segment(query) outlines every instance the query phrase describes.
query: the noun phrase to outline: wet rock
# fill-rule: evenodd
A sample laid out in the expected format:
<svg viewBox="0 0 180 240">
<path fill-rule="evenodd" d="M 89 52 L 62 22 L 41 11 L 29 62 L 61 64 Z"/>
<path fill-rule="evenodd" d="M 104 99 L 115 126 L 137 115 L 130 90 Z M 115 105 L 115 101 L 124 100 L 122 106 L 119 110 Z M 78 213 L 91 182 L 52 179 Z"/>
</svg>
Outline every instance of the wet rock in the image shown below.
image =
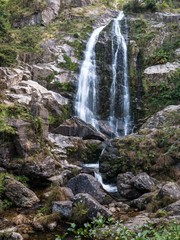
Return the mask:
<svg viewBox="0 0 180 240">
<path fill-rule="evenodd" d="M 59 213 L 62 217 L 69 218 L 71 217 L 72 213 L 72 202 L 70 201 L 56 201 L 58 202 L 53 202 L 52 211 L 53 212 Z"/>
<path fill-rule="evenodd" d="M 84 139 L 97 139 L 103 141 L 107 138 L 106 137 L 95 129 L 94 127 L 77 117 L 72 117 L 72 118 L 67 120 L 62 124 L 54 130 L 54 134 L 55 133 L 61 134 L 67 136 L 72 136 L 81 137 Z"/>
<path fill-rule="evenodd" d="M 5 180 L 5 195 L 17 206 L 21 207 L 25 207 L 29 208 L 33 206 L 35 204 L 39 202 L 39 200 L 35 193 L 29 189 L 21 183 L 14 179 L 10 177 L 6 177 Z"/>
<path fill-rule="evenodd" d="M 128 173 L 120 174 L 117 176 L 117 184 L 118 192 L 124 197 L 129 199 L 133 199 L 137 198 L 142 194 L 135 188 L 134 188 L 132 180 L 135 176 L 134 175 L 132 172 L 126 172 Z"/>
<path fill-rule="evenodd" d="M 67 185 L 70 189 L 71 188 L 74 194 L 83 193 L 87 193 L 97 200 L 99 203 L 103 204 L 107 204 L 111 202 L 112 200 L 110 196 L 103 190 L 100 183 L 92 176 L 84 173 L 85 174 L 80 174 L 73 178 L 69 180 L 69 181 Z"/>
<path fill-rule="evenodd" d="M 173 115 L 177 115 L 177 118 L 179 113 L 180 115 L 180 105 L 171 105 L 156 113 L 150 118 L 142 125 L 141 129 L 146 128 L 152 129 L 155 128 L 160 128 L 164 126 L 162 125 L 169 124 L 167 125 L 172 125 L 172 123 Z M 174 121 L 173 124 L 174 126 Z"/>
<path fill-rule="evenodd" d="M 144 173 L 141 173 L 134 177 L 132 180 L 134 187 L 141 191 L 142 192 L 149 192 L 153 190 L 155 186 L 155 182 L 154 181 L 148 174 L 143 172 Z"/>
<path fill-rule="evenodd" d="M 161 188 L 158 193 L 158 197 L 161 198 L 167 198 L 172 201 L 175 201 L 180 199 L 180 186 L 177 184 L 173 182 L 169 182 L 165 184 L 164 184 Z"/>
<path fill-rule="evenodd" d="M 86 212 L 86 216 L 88 220 L 92 220 L 98 216 L 104 216 L 102 217 L 107 218 L 111 216 L 112 215 L 110 211 L 106 208 L 103 206 L 98 202 L 90 195 L 86 193 L 80 193 L 76 195 L 73 204 L 73 211 L 77 212 L 75 211 L 78 211 L 75 209 L 77 205 L 81 205 L 81 211 L 84 207 Z"/>
</svg>

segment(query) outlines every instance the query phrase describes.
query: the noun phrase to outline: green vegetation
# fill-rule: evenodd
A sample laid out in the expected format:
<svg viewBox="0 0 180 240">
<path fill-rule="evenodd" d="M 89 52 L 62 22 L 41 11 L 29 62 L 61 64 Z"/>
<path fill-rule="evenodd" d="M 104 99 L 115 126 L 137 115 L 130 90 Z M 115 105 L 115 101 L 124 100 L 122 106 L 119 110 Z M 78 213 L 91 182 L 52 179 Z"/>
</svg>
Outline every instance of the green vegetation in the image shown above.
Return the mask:
<svg viewBox="0 0 180 240">
<path fill-rule="evenodd" d="M 79 64 L 74 62 L 70 59 L 72 58 L 70 57 L 65 54 L 64 54 L 63 58 L 64 56 L 64 62 L 59 63 L 59 67 L 61 67 L 68 70 L 73 71 L 77 71 L 79 65 L 77 65 Z"/>
<path fill-rule="evenodd" d="M 123 227 L 122 223 L 113 219 L 106 220 L 101 217 L 95 219 L 90 223 L 85 223 L 82 227 L 78 228 L 77 224 L 72 223 L 68 229 L 66 233 L 64 233 L 61 235 L 57 235 L 56 240 L 62 240 L 69 239 L 68 236 L 74 236 L 74 239 L 80 240 L 85 239 L 98 239 L 105 240 L 103 239 L 116 240 L 152 240 L 179 240 L 180 232 L 180 227 L 179 223 L 173 222 L 171 222 L 167 225 L 161 225 L 156 227 L 150 224 L 147 224 L 142 227 L 136 229 L 138 230 L 135 231 L 131 230 L 126 227 Z"/>
<path fill-rule="evenodd" d="M 0 104 L 0 133 L 16 134 L 14 133 L 16 132 L 15 129 L 11 126 L 9 125 L 8 120 L 11 119 L 22 119 L 26 120 L 30 118 L 30 115 L 28 111 L 25 106 L 19 105 L 18 104 L 12 105 L 9 106 L 4 104 Z"/>
<path fill-rule="evenodd" d="M 142 13 L 148 11 L 153 12 L 161 10 L 171 10 L 176 7 L 176 3 L 175 5 L 172 0 L 163 0 L 161 3 L 156 0 L 145 0 L 141 1 L 137 0 L 129 0 L 123 7 L 123 9 L 127 12 L 138 13 Z"/>
<path fill-rule="evenodd" d="M 144 103 L 145 111 L 147 112 L 146 115 L 151 116 L 152 114 L 169 105 L 178 104 L 179 104 L 180 96 L 180 80 L 179 82 L 180 76 L 180 70 L 177 70 L 177 71 L 169 76 L 166 81 L 160 82 L 158 84 L 154 82 L 144 80 L 145 93 L 143 97 L 143 99 L 145 99 Z"/>
</svg>

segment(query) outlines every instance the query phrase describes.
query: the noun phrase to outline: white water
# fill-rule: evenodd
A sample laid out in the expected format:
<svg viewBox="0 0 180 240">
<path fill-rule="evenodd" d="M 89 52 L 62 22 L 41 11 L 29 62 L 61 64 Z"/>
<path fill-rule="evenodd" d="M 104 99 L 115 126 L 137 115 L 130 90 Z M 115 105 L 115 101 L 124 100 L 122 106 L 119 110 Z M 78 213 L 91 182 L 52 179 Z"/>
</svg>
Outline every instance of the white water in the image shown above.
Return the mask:
<svg viewBox="0 0 180 240">
<path fill-rule="evenodd" d="M 130 101 L 129 92 L 128 77 L 127 54 L 127 48 L 126 41 L 121 31 L 121 20 L 125 19 L 123 12 L 120 12 L 117 18 L 113 20 L 111 40 L 112 40 L 112 75 L 110 93 L 110 115 L 107 121 L 109 125 L 113 131 L 115 136 L 120 136 L 128 134 L 130 129 Z M 78 89 L 76 97 L 75 106 L 75 110 L 77 115 L 83 120 L 88 123 L 89 123 L 99 130 L 99 125 L 96 112 L 97 108 L 98 90 L 98 80 L 96 70 L 96 59 L 95 46 L 98 40 L 99 35 L 106 26 L 102 26 L 94 30 L 87 44 L 84 56 L 84 60 L 81 67 L 78 84 Z M 122 115 L 120 116 L 116 113 L 117 109 L 117 103 Z M 125 24 L 125 30 L 127 30 L 127 26 Z M 119 93 L 118 90 L 120 87 L 121 91 Z M 120 74 L 118 73 L 119 69 L 120 65 Z"/>
<path fill-rule="evenodd" d="M 102 178 L 101 174 L 99 172 L 99 162 L 92 164 L 84 164 L 83 166 L 87 168 L 91 168 L 95 169 L 94 173 L 95 177 L 102 186 L 107 192 L 113 192 L 111 193 L 116 192 L 117 192 L 117 186 L 110 184 L 104 184 Z"/>
<path fill-rule="evenodd" d="M 130 128 L 130 99 L 129 95 L 128 74 L 127 51 L 127 46 L 126 41 L 121 31 L 121 20 L 125 19 L 123 12 L 120 12 L 117 18 L 113 20 L 111 37 L 112 43 L 112 75 L 110 91 L 110 115 L 107 121 L 109 125 L 113 130 L 115 136 L 120 136 L 129 134 Z M 97 112 L 98 86 L 98 79 L 96 71 L 96 58 L 95 47 L 101 32 L 106 26 L 103 26 L 94 30 L 87 44 L 84 56 L 84 60 L 81 67 L 78 83 L 78 89 L 76 97 L 75 106 L 75 110 L 77 115 L 83 120 L 88 123 L 89 123 L 99 130 L 99 124 L 97 116 Z M 99 167 L 99 163 L 95 164 L 84 164 L 84 167 L 91 167 L 95 169 L 95 176 L 102 185 L 104 189 L 110 192 L 116 192 L 118 187 L 111 185 L 107 185 L 103 183 L 101 174 L 98 172 Z M 117 105 L 121 112 L 121 117 L 116 113 Z M 119 66 L 122 68 L 119 75 Z M 125 25 L 126 35 L 127 33 L 127 26 Z M 118 89 L 121 89 L 120 93 Z"/>
<path fill-rule="evenodd" d="M 103 29 L 106 26 L 102 26 L 94 30 L 87 44 L 85 53 L 85 57 L 81 67 L 78 83 L 78 91 L 76 97 L 75 109 L 78 116 L 84 121 L 89 123 L 98 129 L 98 125 L 97 121 L 95 117 L 96 111 L 96 106 L 97 100 L 96 102 L 97 90 L 97 84 L 96 65 L 95 46 L 98 39 L 100 33 Z"/>
<path fill-rule="evenodd" d="M 124 17 L 124 16 L 123 12 L 120 12 L 119 16 L 115 19 L 114 19 L 112 27 L 112 57 L 113 55 L 112 62 L 112 82 L 110 92 L 110 115 L 109 120 L 110 126 L 114 129 L 115 133 L 116 136 L 123 135 L 127 135 L 129 131 L 130 123 L 130 98 L 129 93 L 128 74 L 127 53 L 127 47 L 125 39 L 121 32 L 121 21 Z M 117 118 L 116 115 L 116 108 L 115 110 L 116 102 L 116 97 L 118 93 L 118 84 L 121 84 L 121 88 L 122 90 L 121 94 L 121 98 L 123 102 L 120 107 L 122 108 L 122 118 Z M 119 61 L 118 63 L 119 57 L 118 59 L 120 52 L 122 56 L 121 63 L 121 68 L 122 76 L 118 76 L 118 67 Z M 123 128 L 123 131 L 120 135 L 118 131 L 119 127 Z M 121 83 L 118 78 L 122 78 Z"/>
</svg>

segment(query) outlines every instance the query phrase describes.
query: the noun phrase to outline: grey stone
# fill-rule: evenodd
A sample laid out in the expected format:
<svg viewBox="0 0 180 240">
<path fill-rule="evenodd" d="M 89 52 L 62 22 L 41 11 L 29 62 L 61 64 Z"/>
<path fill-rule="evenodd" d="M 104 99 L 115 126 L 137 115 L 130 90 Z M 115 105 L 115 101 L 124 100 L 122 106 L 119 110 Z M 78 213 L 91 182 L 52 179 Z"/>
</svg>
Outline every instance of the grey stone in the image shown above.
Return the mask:
<svg viewBox="0 0 180 240">
<path fill-rule="evenodd" d="M 100 183 L 92 176 L 84 173 L 85 174 L 80 174 L 73 178 L 69 180 L 69 181 L 67 184 L 68 187 L 72 189 L 72 190 L 75 195 L 79 193 L 87 193 L 97 200 L 99 203 L 103 204 L 107 204 L 111 202 L 112 200 L 112 199 L 102 188 Z"/>
<path fill-rule="evenodd" d="M 180 186 L 174 182 L 169 182 L 165 184 L 161 187 L 161 188 L 158 193 L 158 195 L 160 198 L 164 198 L 168 197 L 166 198 L 173 200 L 171 201 L 176 201 L 180 199 Z"/>
<path fill-rule="evenodd" d="M 56 212 L 61 214 L 60 215 L 66 218 L 70 218 L 72 214 L 72 202 L 70 201 L 56 201 L 58 202 L 53 202 L 52 211 L 52 212 Z"/>
<path fill-rule="evenodd" d="M 30 208 L 35 204 L 39 202 L 39 200 L 35 193 L 18 181 L 10 177 L 6 177 L 5 180 L 5 194 L 16 206 L 21 207 Z"/>
<path fill-rule="evenodd" d="M 162 110 L 156 113 L 150 118 L 142 125 L 141 129 L 146 128 L 152 129 L 155 128 L 159 128 L 163 127 L 164 124 L 168 123 L 168 125 L 172 125 L 171 121 L 173 113 L 174 114 L 179 114 L 180 116 L 180 105 L 172 105 L 168 106 Z M 174 126 L 174 123 L 173 124 Z"/>
<path fill-rule="evenodd" d="M 177 201 L 165 207 L 164 210 L 169 211 L 167 212 L 172 212 L 174 214 L 180 215 L 180 200 Z"/>
<path fill-rule="evenodd" d="M 86 193 L 80 193 L 76 195 L 73 203 L 73 207 L 77 205 L 75 204 L 80 204 L 87 209 L 87 213 L 86 215 L 88 220 L 92 220 L 98 216 L 103 216 L 101 217 L 107 218 L 111 216 L 112 214 L 108 209 L 103 206 L 96 200 L 90 195 Z"/>
<path fill-rule="evenodd" d="M 92 139 L 105 140 L 106 138 L 103 134 L 96 130 L 94 127 L 77 117 L 72 117 L 72 118 L 67 120 L 53 131 L 56 133 L 61 134 L 67 136 L 72 136 L 81 137 L 84 139 Z"/>
<path fill-rule="evenodd" d="M 135 177 L 133 173 L 131 172 L 127 172 L 125 173 L 119 174 L 117 177 L 117 184 L 118 192 L 124 197 L 129 199 L 133 199 L 137 198 L 141 195 L 143 195 L 133 186 L 132 181 L 132 179 Z"/>
<path fill-rule="evenodd" d="M 132 180 L 134 187 L 135 187 L 139 190 L 143 192 L 149 192 L 153 190 L 155 186 L 155 182 L 154 181 L 147 173 L 143 172 L 144 173 L 141 173 L 134 177 Z"/>
</svg>

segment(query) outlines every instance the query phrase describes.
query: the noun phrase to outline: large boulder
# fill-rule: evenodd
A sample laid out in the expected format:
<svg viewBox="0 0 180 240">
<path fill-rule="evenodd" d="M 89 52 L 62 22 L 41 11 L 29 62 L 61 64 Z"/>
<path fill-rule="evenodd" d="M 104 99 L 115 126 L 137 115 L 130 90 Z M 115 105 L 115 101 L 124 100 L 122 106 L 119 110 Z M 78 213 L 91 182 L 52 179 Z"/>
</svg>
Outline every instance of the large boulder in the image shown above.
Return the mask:
<svg viewBox="0 0 180 240">
<path fill-rule="evenodd" d="M 103 206 L 96 200 L 90 195 L 86 193 L 80 193 L 76 195 L 73 204 L 73 214 L 78 214 L 78 211 L 83 212 L 84 209 L 84 213 L 83 213 L 87 219 L 84 220 L 92 220 L 97 217 L 100 216 L 105 217 L 103 218 L 108 218 L 112 215 L 110 211 L 106 208 Z M 81 217 L 80 214 L 76 216 L 76 220 L 77 219 Z"/>
<path fill-rule="evenodd" d="M 5 190 L 5 194 L 16 206 L 21 207 L 30 208 L 34 205 L 39 202 L 39 200 L 35 193 L 29 189 L 24 185 L 18 181 L 10 177 L 6 177 L 5 180 L 5 186 L 4 184 Z"/>
<path fill-rule="evenodd" d="M 179 119 L 178 115 L 180 114 L 180 105 L 171 105 L 156 113 L 151 117 L 142 125 L 141 129 L 146 128 L 152 129 L 153 128 L 160 128 L 168 124 L 169 125 L 174 125 L 179 124 Z M 177 116 L 177 120 L 176 118 Z"/>
<path fill-rule="evenodd" d="M 67 120 L 53 131 L 56 133 L 61 134 L 67 136 L 72 136 L 81 137 L 84 139 L 92 139 L 105 140 L 106 138 L 103 134 L 96 130 L 94 127 L 77 117 L 72 117 L 72 118 Z"/>
<path fill-rule="evenodd" d="M 165 207 L 164 210 L 168 211 L 169 212 L 173 212 L 171 213 L 179 215 L 180 213 L 180 200 L 177 201 Z"/>
<path fill-rule="evenodd" d="M 103 204 L 107 204 L 111 202 L 112 200 L 112 198 L 105 192 L 101 186 L 101 185 L 93 176 L 83 173 L 84 174 L 80 174 L 73 178 L 68 181 L 67 185 L 70 189 L 71 188 L 74 194 L 83 193 L 87 193 L 97 200 L 99 203 Z"/>
<path fill-rule="evenodd" d="M 141 173 L 136 176 L 132 179 L 132 183 L 134 187 L 138 189 L 139 191 L 144 192 L 149 192 L 153 190 L 155 186 L 155 182 L 147 173 L 143 172 L 144 173 Z"/>
<path fill-rule="evenodd" d="M 169 182 L 165 184 L 164 184 L 160 189 L 158 193 L 158 197 L 161 198 L 167 198 L 172 201 L 176 201 L 180 199 L 180 186 L 177 184 L 173 182 Z"/>
<path fill-rule="evenodd" d="M 62 110 L 65 105 L 66 107 L 68 103 L 68 99 L 55 92 L 47 90 L 47 89 L 36 82 L 31 80 L 26 80 L 28 81 L 21 81 L 18 85 L 14 86 L 11 87 L 11 91 L 6 94 L 7 98 L 12 101 L 25 104 L 26 105 L 31 105 L 32 103 L 36 103 L 41 104 L 50 111 L 54 113 L 59 116 L 62 115 Z"/>
<path fill-rule="evenodd" d="M 126 172 L 128 173 L 120 174 L 117 176 L 117 184 L 118 192 L 124 197 L 129 199 L 133 199 L 137 198 L 141 195 L 139 191 L 135 188 L 133 187 L 132 183 L 132 179 L 135 177 L 133 173 L 131 172 Z"/>
</svg>

